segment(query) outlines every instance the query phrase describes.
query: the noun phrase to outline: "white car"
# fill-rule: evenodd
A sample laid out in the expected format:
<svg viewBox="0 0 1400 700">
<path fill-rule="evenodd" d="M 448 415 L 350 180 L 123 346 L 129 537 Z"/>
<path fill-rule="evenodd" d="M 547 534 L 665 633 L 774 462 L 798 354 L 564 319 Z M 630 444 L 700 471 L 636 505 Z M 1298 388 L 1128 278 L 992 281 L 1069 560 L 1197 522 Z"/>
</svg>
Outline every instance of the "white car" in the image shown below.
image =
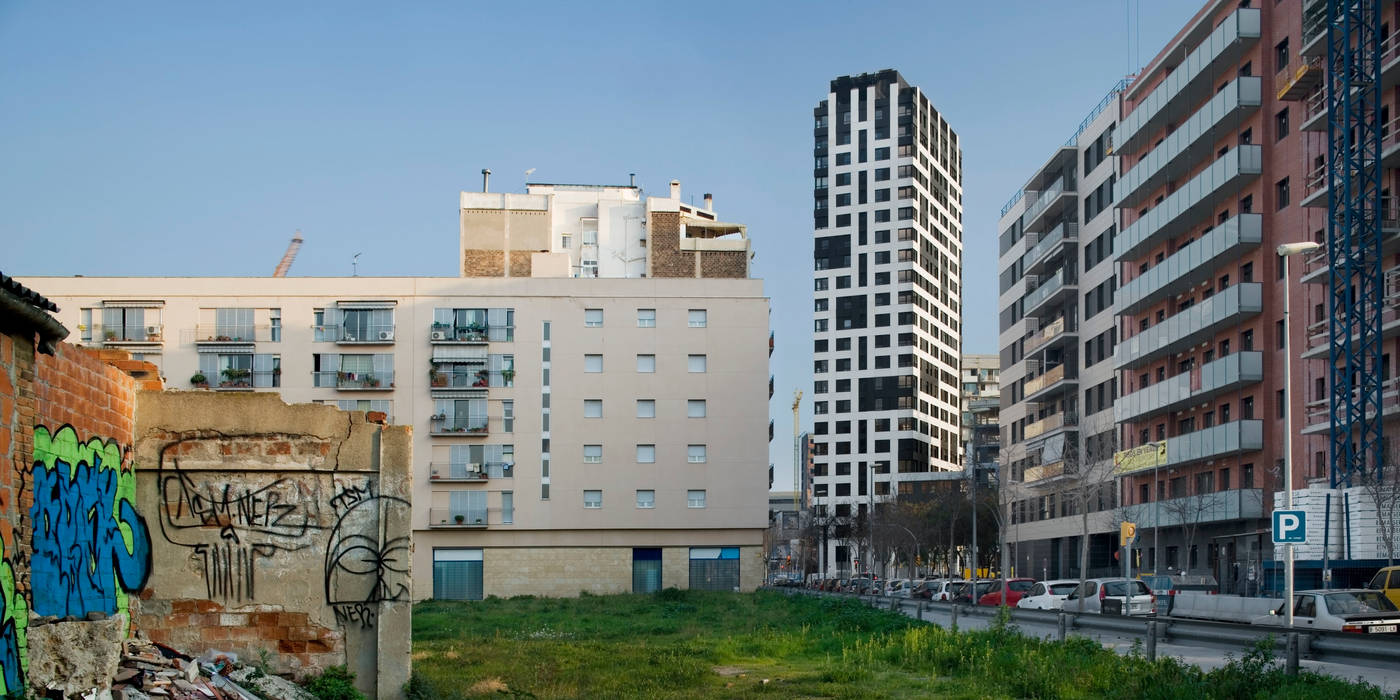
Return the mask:
<svg viewBox="0 0 1400 700">
<path fill-rule="evenodd" d="M 909 579 L 898 578 L 889 580 L 886 584 L 883 592 L 886 596 L 906 598 L 909 597 L 910 587 Z"/>
<path fill-rule="evenodd" d="M 1379 590 L 1343 589 L 1339 590 L 1312 590 L 1295 593 L 1294 618 L 1295 628 L 1370 634 L 1400 635 L 1400 612 Z M 1281 606 L 1270 614 L 1253 619 L 1253 624 L 1272 625 L 1284 625 L 1287 619 Z"/>
<path fill-rule="evenodd" d="M 950 601 L 957 595 L 959 588 L 967 583 L 965 580 L 942 580 L 939 586 L 931 591 L 931 600 L 946 602 Z"/>
<path fill-rule="evenodd" d="M 1052 610 L 1060 610 L 1065 599 L 1078 585 L 1078 580 L 1066 580 L 1050 580 L 1036 582 L 1032 588 L 1017 603 L 1015 607 L 1025 609 Z"/>
<path fill-rule="evenodd" d="M 1082 598 L 1082 612 L 1119 615 L 1144 616 L 1154 613 L 1154 597 L 1146 584 L 1140 580 L 1120 578 L 1098 578 L 1087 580 L 1068 594 L 1062 604 L 1062 609 L 1068 612 L 1079 612 Z"/>
</svg>

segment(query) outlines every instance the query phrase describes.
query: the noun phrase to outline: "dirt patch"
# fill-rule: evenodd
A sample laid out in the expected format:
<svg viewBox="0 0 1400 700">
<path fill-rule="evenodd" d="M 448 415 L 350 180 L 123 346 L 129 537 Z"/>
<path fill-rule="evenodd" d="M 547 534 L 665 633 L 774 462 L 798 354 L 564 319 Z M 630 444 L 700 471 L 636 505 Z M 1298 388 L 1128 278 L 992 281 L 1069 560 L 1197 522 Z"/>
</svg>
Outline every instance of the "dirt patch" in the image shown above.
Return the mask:
<svg viewBox="0 0 1400 700">
<path fill-rule="evenodd" d="M 723 677 L 730 677 L 741 676 L 745 674 L 746 670 L 742 668 L 734 666 L 717 666 L 712 668 L 714 672 Z"/>
<path fill-rule="evenodd" d="M 494 677 L 479 681 L 470 687 L 469 693 L 474 694 L 503 693 L 509 693 L 509 686 L 498 677 Z"/>
</svg>

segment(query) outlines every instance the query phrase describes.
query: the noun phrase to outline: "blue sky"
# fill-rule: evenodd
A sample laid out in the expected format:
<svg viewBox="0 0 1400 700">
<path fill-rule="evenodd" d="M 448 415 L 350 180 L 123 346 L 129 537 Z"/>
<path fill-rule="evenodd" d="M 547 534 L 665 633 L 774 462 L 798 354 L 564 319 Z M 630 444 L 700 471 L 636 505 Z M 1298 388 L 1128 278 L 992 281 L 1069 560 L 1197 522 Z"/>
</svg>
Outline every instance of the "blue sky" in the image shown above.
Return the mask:
<svg viewBox="0 0 1400 700">
<path fill-rule="evenodd" d="M 357 251 L 360 275 L 455 275 L 457 191 L 479 189 L 481 167 L 493 169 L 492 190 L 521 191 L 530 167 L 533 181 L 622 184 L 633 171 L 647 191 L 662 194 L 671 178 L 681 179 L 686 199 L 712 192 L 721 218 L 747 223 L 771 305 L 778 350 L 773 354 L 776 488 L 791 483 L 791 394 L 811 385 L 811 260 L 811 220 L 811 112 L 833 77 L 894 67 L 923 89 L 959 135 L 964 152 L 965 352 L 996 352 L 996 223 L 1001 206 L 1117 80 L 1151 57 L 1200 8 L 1196 1 L 1087 0 L 1078 2 L 776 3 L 283 3 L 69 3 L 7 0 L 0 5 L 0 269 L 13 275 L 270 275 L 295 229 L 306 237 L 292 275 L 349 275 Z M 803 401 L 803 428 L 811 425 L 810 396 Z"/>
</svg>

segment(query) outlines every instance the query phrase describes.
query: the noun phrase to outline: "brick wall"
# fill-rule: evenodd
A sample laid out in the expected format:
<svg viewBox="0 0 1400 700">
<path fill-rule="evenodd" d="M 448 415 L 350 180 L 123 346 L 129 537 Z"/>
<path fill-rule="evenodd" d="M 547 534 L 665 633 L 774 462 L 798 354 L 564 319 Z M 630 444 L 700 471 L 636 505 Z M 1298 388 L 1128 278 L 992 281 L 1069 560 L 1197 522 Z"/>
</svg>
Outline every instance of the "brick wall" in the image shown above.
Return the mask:
<svg viewBox="0 0 1400 700">
<path fill-rule="evenodd" d="M 680 229 L 681 215 L 677 212 L 650 212 L 649 252 L 651 264 L 650 276 L 664 278 L 748 278 L 747 253 L 742 251 L 681 251 L 680 246 Z"/>
<path fill-rule="evenodd" d="M 503 251 L 497 250 L 467 249 L 463 253 L 463 264 L 462 269 L 464 277 L 503 277 Z"/>
<path fill-rule="evenodd" d="M 510 253 L 510 275 L 513 277 L 530 277 L 532 274 L 532 256 L 536 251 L 530 251 L 512 250 Z"/>
<path fill-rule="evenodd" d="M 35 419 L 34 370 L 35 345 L 32 336 L 0 334 L 0 455 L 9 468 L 0 470 L 0 531 L 6 556 L 16 552 L 15 528 L 19 522 L 19 494 L 16 489 L 24 482 L 21 475 L 28 473 L 33 447 L 33 427 Z"/>
</svg>

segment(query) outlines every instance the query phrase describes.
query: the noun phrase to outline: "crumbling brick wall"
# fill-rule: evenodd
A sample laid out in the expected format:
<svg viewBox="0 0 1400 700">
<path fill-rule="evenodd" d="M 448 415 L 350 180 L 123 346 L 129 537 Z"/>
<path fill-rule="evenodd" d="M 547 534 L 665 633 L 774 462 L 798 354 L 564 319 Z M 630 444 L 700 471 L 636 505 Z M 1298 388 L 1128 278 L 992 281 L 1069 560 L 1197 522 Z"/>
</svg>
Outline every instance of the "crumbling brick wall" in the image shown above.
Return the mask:
<svg viewBox="0 0 1400 700">
<path fill-rule="evenodd" d="M 744 278 L 748 276 L 747 253 L 743 251 L 689 251 L 680 249 L 681 213 L 655 211 L 650 213 L 650 233 L 648 241 L 652 277 L 669 278 Z"/>
</svg>

